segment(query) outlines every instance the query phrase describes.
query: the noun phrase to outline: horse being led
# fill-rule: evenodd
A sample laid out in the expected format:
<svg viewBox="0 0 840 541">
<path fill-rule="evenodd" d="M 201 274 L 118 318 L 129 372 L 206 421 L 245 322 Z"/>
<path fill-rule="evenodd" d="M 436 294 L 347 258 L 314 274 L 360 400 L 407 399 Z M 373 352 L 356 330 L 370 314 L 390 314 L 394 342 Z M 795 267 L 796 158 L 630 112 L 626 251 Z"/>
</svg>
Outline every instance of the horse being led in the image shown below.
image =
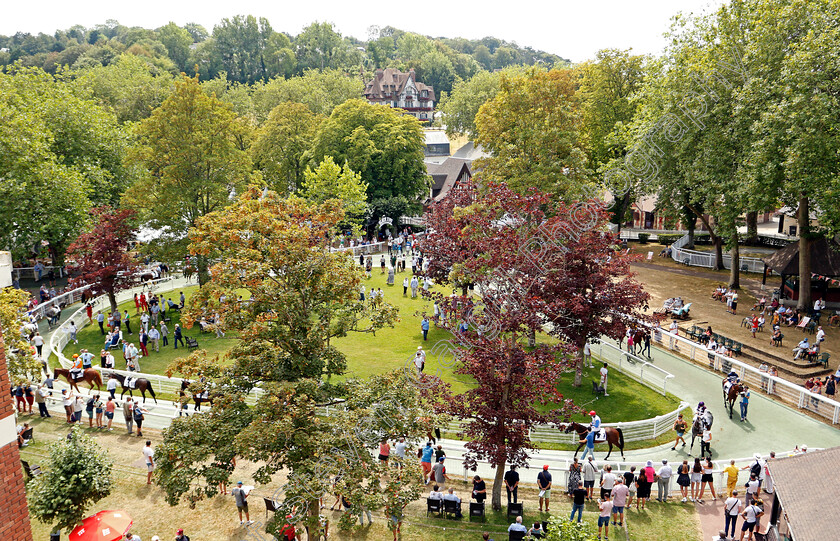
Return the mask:
<svg viewBox="0 0 840 541">
<path fill-rule="evenodd" d="M 733 413 L 733 407 L 741 392 L 744 390 L 742 385 L 738 382 L 732 382 L 728 379 L 725 379 L 722 384 L 723 396 L 725 409 L 728 407 L 729 413 L 729 417 L 731 420 Z"/>
<path fill-rule="evenodd" d="M 596 443 L 601 443 L 606 442 L 609 446 L 609 451 L 604 460 L 608 459 L 612 451 L 614 445 L 619 448 L 622 458 L 624 458 L 623 452 L 624 442 L 623 433 L 620 428 L 610 427 L 602 427 L 606 440 L 600 440 L 596 439 Z M 577 432 L 579 439 L 584 439 L 589 430 L 588 426 L 580 424 L 576 422 L 572 422 L 567 425 L 564 432 L 569 433 L 573 431 Z M 583 443 L 579 443 L 575 453 L 575 458 L 584 445 Z"/>
<path fill-rule="evenodd" d="M 95 384 L 98 391 L 102 385 L 102 380 L 99 371 L 90 368 L 83 371 L 80 378 L 74 379 L 71 374 L 70 370 L 62 368 L 55 368 L 54 373 L 55 377 L 62 376 L 67 380 L 70 386 L 78 392 L 81 392 L 78 386 L 78 382 L 84 381 L 89 385 L 92 390 Z"/>
<path fill-rule="evenodd" d="M 697 437 L 701 437 L 702 442 L 702 435 L 704 430 L 708 428 L 710 429 L 713 423 L 713 414 L 708 409 L 704 409 L 703 413 L 700 415 L 695 414 L 691 429 L 692 438 L 688 453 L 690 457 L 694 442 Z"/>
</svg>

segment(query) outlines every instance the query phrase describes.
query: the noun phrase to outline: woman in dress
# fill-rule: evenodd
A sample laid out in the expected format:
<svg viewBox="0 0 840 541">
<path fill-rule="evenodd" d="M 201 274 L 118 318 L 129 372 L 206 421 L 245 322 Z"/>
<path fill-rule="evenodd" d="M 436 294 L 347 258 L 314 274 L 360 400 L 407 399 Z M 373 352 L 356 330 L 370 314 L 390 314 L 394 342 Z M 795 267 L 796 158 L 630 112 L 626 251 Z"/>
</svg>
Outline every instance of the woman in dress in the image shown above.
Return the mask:
<svg viewBox="0 0 840 541">
<path fill-rule="evenodd" d="M 700 490 L 702 478 L 702 473 L 703 469 L 699 458 L 695 458 L 694 464 L 692 468 L 690 482 L 691 480 L 691 492 L 690 501 L 695 501 L 699 499 Z"/>
<path fill-rule="evenodd" d="M 573 463 L 570 467 L 567 488 L 567 493 L 571 495 L 578 486 L 581 480 L 581 466 L 576 456 Z"/>
<path fill-rule="evenodd" d="M 641 509 L 644 509 L 646 501 L 650 498 L 651 488 L 655 474 L 652 464 L 652 461 L 647 461 L 646 467 L 642 469 L 637 478 L 637 494 L 636 507 L 638 511 L 641 502 Z"/>
<path fill-rule="evenodd" d="M 682 502 L 686 502 L 688 499 L 688 492 L 691 484 L 690 473 L 690 468 L 686 459 L 678 468 L 677 483 L 680 488 L 682 495 Z"/>
</svg>

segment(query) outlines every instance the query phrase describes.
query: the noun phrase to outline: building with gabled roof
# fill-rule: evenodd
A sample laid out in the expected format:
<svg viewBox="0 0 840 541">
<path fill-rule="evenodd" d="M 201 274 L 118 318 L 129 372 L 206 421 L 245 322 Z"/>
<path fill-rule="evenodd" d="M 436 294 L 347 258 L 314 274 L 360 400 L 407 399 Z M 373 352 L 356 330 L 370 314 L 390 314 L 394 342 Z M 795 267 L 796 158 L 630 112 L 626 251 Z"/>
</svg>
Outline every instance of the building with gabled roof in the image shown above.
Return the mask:
<svg viewBox="0 0 840 541">
<path fill-rule="evenodd" d="M 410 69 L 407 73 L 391 68 L 377 70 L 373 78 L 366 83 L 363 95 L 369 103 L 389 106 L 403 109 L 422 122 L 431 122 L 433 118 L 435 96 L 433 87 L 417 81 L 414 68 Z"/>
</svg>

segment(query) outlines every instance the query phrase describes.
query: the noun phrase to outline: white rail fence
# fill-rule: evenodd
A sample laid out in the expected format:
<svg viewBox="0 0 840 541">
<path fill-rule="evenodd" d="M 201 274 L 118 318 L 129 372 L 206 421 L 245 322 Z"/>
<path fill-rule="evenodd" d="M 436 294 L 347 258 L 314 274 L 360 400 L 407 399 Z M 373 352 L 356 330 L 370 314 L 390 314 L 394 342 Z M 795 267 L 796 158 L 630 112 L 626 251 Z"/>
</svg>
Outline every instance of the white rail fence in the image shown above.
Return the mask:
<svg viewBox="0 0 840 541">
<path fill-rule="evenodd" d="M 652 340 L 664 348 L 677 352 L 694 362 L 721 373 L 721 379 L 731 371 L 735 371 L 744 383 L 748 384 L 751 389 L 763 392 L 797 409 L 806 411 L 833 424 L 840 423 L 840 403 L 822 395 L 813 393 L 801 386 L 776 376 L 772 376 L 734 358 L 709 351 L 702 345 L 681 336 L 676 336 L 661 327 L 653 327 Z M 721 387 L 720 400 L 723 401 L 723 392 Z"/>
<path fill-rule="evenodd" d="M 84 291 L 91 287 L 90 285 L 86 285 L 67 292 L 41 303 L 27 313 L 31 319 L 38 320 L 44 317 L 46 309 L 53 306 L 59 307 L 72 305 L 80 300 Z"/>
<path fill-rule="evenodd" d="M 644 358 L 623 350 L 618 346 L 602 340 L 598 340 L 591 344 L 591 350 L 597 353 L 597 357 L 610 364 L 617 367 L 620 372 L 651 388 L 660 391 L 663 395 L 667 394 L 667 382 L 676 376 L 653 364 Z M 606 388 L 609 388 L 609 380 Z"/>
<path fill-rule="evenodd" d="M 689 242 L 689 237 L 687 234 L 671 244 L 671 258 L 675 261 L 690 266 L 695 266 L 709 268 L 714 268 L 716 259 L 714 252 L 704 252 L 682 248 Z M 764 262 L 758 258 L 746 257 L 742 256 L 739 259 L 741 271 L 760 273 L 764 273 Z M 722 258 L 724 267 L 730 270 L 732 258 L 730 254 L 724 253 Z"/>
</svg>

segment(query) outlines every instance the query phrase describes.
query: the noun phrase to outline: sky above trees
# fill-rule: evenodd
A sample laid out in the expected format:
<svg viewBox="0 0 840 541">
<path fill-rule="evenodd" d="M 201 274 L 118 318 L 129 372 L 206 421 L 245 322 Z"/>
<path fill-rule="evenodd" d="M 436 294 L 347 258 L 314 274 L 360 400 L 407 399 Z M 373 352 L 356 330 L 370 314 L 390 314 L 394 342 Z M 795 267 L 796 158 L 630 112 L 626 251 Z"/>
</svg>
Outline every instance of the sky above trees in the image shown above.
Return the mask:
<svg viewBox="0 0 840 541">
<path fill-rule="evenodd" d="M 242 0 L 235 4 L 218 0 L 206 0 L 196 10 L 196 4 L 149 0 L 143 3 L 119 3 L 97 0 L 75 3 L 46 0 L 38 10 L 25 3 L 12 3 L 4 9 L 4 15 L 0 20 L 0 34 L 10 35 L 19 32 L 52 34 L 56 30 L 78 24 L 91 27 L 107 19 L 115 19 L 124 25 L 157 28 L 171 21 L 181 25 L 194 21 L 210 29 L 220 20 L 241 13 L 251 13 L 268 19 L 277 31 L 295 35 L 314 20 L 333 22 L 340 33 L 365 40 L 370 26 L 391 26 L 426 35 L 476 39 L 493 36 L 556 54 L 576 62 L 592 59 L 596 51 L 603 48 L 632 48 L 636 54 L 659 53 L 666 43 L 662 35 L 669 26 L 669 20 L 679 12 L 698 12 L 716 8 L 722 4 L 722 0 L 644 0 L 634 3 L 621 0 L 603 0 L 599 2 L 557 2 L 553 0 L 527 0 L 517 3 L 514 9 L 510 3 L 469 1 L 425 6 L 428 12 L 421 15 L 416 8 L 378 10 L 369 10 L 357 3 L 340 0 L 314 0 L 302 4 L 268 3 L 257 0 Z"/>
</svg>

